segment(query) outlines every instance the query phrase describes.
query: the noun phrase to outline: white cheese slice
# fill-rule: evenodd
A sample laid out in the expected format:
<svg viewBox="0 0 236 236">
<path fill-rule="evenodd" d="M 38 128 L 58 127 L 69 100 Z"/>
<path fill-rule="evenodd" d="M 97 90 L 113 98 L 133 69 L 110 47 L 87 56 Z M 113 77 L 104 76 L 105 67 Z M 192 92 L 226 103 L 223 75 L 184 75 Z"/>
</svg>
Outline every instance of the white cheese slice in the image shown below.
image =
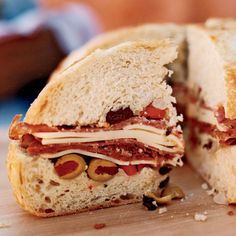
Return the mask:
<svg viewBox="0 0 236 236">
<path fill-rule="evenodd" d="M 183 144 L 179 138 L 172 134 L 165 136 L 165 130 L 145 125 L 135 124 L 137 125 L 131 125 L 127 126 L 122 130 L 103 131 L 95 132 L 42 132 L 33 134 L 35 137 L 42 138 L 42 144 L 44 145 L 55 144 L 72 143 L 95 142 L 109 140 L 121 139 L 128 138 L 134 139 L 145 144 L 156 148 L 160 150 L 169 152 L 174 153 L 174 152 L 183 151 Z"/>
<path fill-rule="evenodd" d="M 139 141 L 146 140 L 146 142 L 150 142 L 152 141 L 161 145 L 174 146 L 174 142 L 172 142 L 170 138 L 169 140 L 164 136 L 147 132 L 139 130 L 131 130 L 133 131 L 127 130 L 118 130 L 116 131 L 108 131 L 104 132 L 90 133 L 91 137 L 85 137 L 87 138 L 81 137 L 68 137 L 66 134 L 64 137 L 58 138 L 43 138 L 42 143 L 43 144 L 52 144 L 65 143 L 69 143 L 71 142 L 76 143 L 81 142 L 79 143 L 88 142 L 94 142 L 107 140 L 111 140 L 129 138 L 134 138 L 138 140 Z M 34 135 L 37 137 L 39 136 Z"/>
<path fill-rule="evenodd" d="M 155 165 L 156 163 L 157 162 L 153 159 L 154 160 L 143 160 L 137 161 L 139 160 L 131 161 L 126 161 L 118 160 L 102 154 L 96 153 L 91 152 L 78 149 L 70 149 L 68 150 L 67 150 L 59 152 L 52 154 L 41 154 L 40 157 L 47 158 L 55 158 L 68 154 L 72 153 L 76 153 L 84 155 L 91 157 L 94 157 L 106 160 L 111 161 L 119 165 L 127 165 L 134 164 L 132 165 L 143 164 L 150 164 Z"/>
<path fill-rule="evenodd" d="M 151 126 L 136 124 L 132 125 L 125 126 L 122 130 L 101 131 L 93 132 L 50 132 L 37 132 L 32 134 L 36 137 L 43 138 L 51 139 L 49 138 L 55 138 L 74 137 L 88 138 L 93 137 L 100 137 L 106 135 L 107 133 L 118 132 L 116 131 L 130 130 L 144 130 L 147 132 L 163 135 L 165 134 L 166 130 L 167 129 L 159 129 Z"/>
<path fill-rule="evenodd" d="M 118 160 L 102 154 L 90 152 L 78 149 L 71 149 L 67 150 L 51 154 L 42 154 L 38 157 L 50 159 L 59 157 L 67 154 L 74 153 L 80 154 L 91 157 L 99 158 L 101 159 L 110 161 L 118 165 L 133 165 L 146 164 L 156 166 L 157 163 L 156 162 L 153 158 L 153 160 L 142 160 L 126 161 Z M 169 159 L 161 163 L 162 165 L 167 164 L 174 166 L 180 165 L 181 167 L 182 163 L 180 157 L 182 156 L 177 156 L 172 159 Z"/>
<path fill-rule="evenodd" d="M 161 129 L 151 126 L 139 124 L 133 124 L 131 125 L 126 126 L 122 129 L 127 130 L 144 130 L 149 132 L 158 134 L 163 135 L 166 133 L 166 129 Z"/>
<path fill-rule="evenodd" d="M 208 123 L 215 125 L 217 124 L 217 121 L 214 115 L 214 112 L 204 108 L 192 103 L 189 103 L 188 108 L 188 109 L 187 113 L 188 117 L 192 118 L 196 118 L 200 121 Z"/>
<path fill-rule="evenodd" d="M 195 104 L 191 103 L 189 103 L 187 112 L 187 116 L 190 118 L 194 118 L 201 122 L 204 122 L 209 124 L 216 125 L 217 128 L 221 131 L 227 131 L 227 128 L 223 125 L 219 123 L 218 122 L 216 117 L 215 116 L 214 111 L 212 111 L 203 107 L 201 107 Z"/>
</svg>

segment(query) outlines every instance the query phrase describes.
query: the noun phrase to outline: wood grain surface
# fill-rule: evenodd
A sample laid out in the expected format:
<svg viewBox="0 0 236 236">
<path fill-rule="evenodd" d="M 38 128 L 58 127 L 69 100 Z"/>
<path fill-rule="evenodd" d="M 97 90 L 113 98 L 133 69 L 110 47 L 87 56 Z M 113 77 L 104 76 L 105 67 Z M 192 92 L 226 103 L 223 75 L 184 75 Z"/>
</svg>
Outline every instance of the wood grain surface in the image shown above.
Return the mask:
<svg viewBox="0 0 236 236">
<path fill-rule="evenodd" d="M 74 215 L 44 219 L 35 217 L 30 215 L 19 208 L 14 199 L 7 178 L 5 163 L 7 150 L 7 140 L 3 137 L 5 134 L 0 132 L 1 137 L 0 146 L 0 236 L 29 236 L 41 235 L 46 236 L 61 235 L 65 236 L 70 235 L 131 235 L 182 235 L 193 235 L 235 235 L 236 228 L 236 208 L 232 206 L 217 205 L 213 202 L 212 197 L 208 196 L 201 186 L 204 181 L 200 178 L 187 166 L 175 170 L 171 175 L 171 183 L 180 186 L 184 191 L 187 197 L 184 201 L 175 200 L 172 204 L 167 206 L 167 213 L 159 214 L 158 210 L 152 212 L 144 210 L 141 203 L 113 208 L 105 209 Z M 204 222 L 198 222 L 194 220 L 195 213 L 203 213 L 207 213 L 207 220 Z M 105 223 L 106 227 L 98 230 L 94 229 L 94 225 L 99 223 Z M 227 215 L 229 211 L 233 211 L 235 215 L 231 216 Z M 2 223 L 9 227 L 1 227 Z"/>
</svg>

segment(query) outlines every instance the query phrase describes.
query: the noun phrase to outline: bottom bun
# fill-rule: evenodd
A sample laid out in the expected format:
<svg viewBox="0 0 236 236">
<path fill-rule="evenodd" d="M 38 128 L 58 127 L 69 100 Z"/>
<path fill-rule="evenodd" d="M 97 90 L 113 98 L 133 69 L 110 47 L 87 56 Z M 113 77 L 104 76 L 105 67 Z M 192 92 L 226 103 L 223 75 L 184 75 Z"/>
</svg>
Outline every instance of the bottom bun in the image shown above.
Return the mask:
<svg viewBox="0 0 236 236">
<path fill-rule="evenodd" d="M 72 179 L 61 179 L 54 171 L 54 165 L 50 160 L 41 158 L 34 158 L 28 155 L 19 148 L 19 144 L 15 141 L 10 141 L 7 165 L 9 178 L 17 201 L 22 208 L 35 215 L 44 217 L 48 217 L 69 214 L 113 206 L 117 206 L 131 203 L 140 202 L 144 193 L 148 191 L 156 191 L 161 181 L 165 180 L 168 175 L 161 175 L 155 170 L 147 167 L 143 168 L 141 172 L 133 176 L 127 176 L 122 169 L 110 180 L 102 183 L 94 181 L 87 177 L 86 171 Z"/>
<path fill-rule="evenodd" d="M 192 148 L 189 146 L 186 147 L 186 153 L 187 159 L 191 166 L 210 184 L 212 188 L 218 192 L 223 194 L 225 203 L 236 203 L 236 146 L 232 146 L 224 147 L 219 146 L 217 140 L 212 139 L 212 137 L 207 135 L 199 135 L 199 137 L 201 144 L 196 147 Z M 211 140 L 213 145 L 209 148 L 204 147 L 204 144 L 209 143 L 209 140 Z"/>
</svg>

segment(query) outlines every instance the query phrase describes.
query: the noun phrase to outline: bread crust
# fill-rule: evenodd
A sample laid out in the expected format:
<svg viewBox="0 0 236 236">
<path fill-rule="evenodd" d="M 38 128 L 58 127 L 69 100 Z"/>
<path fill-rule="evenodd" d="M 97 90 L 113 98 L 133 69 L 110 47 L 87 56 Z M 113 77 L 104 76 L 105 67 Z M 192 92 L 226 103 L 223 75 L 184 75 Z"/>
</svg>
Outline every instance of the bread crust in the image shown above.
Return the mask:
<svg viewBox="0 0 236 236">
<path fill-rule="evenodd" d="M 235 186 L 236 180 L 236 146 L 231 146 L 223 147 L 219 146 L 218 141 L 207 135 L 201 135 L 200 133 L 199 137 L 201 140 L 202 145 L 198 145 L 197 147 L 193 147 L 189 144 L 186 148 L 186 154 L 187 160 L 194 169 L 197 172 L 210 184 L 213 189 L 217 190 L 217 192 L 224 194 L 226 202 L 231 203 L 236 203 L 236 184 Z M 203 147 L 204 144 L 203 140 L 207 141 L 212 140 L 212 148 L 208 149 Z"/>
<path fill-rule="evenodd" d="M 51 76 L 49 80 L 56 79 L 57 75 L 71 65 L 80 61 L 93 52 L 97 49 L 104 49 L 112 47 L 118 44 L 126 41 L 135 40 L 155 40 L 169 38 L 178 46 L 178 57 L 175 62 L 174 69 L 175 67 L 178 74 L 178 79 L 184 79 L 185 75 L 184 69 L 186 61 L 186 57 L 185 26 L 180 25 L 168 23 L 166 24 L 146 24 L 135 27 L 127 27 L 101 34 L 91 40 L 79 49 L 74 51 L 67 57 L 62 61 L 58 67 Z"/>
<path fill-rule="evenodd" d="M 219 79 L 224 87 L 219 90 L 217 87 L 217 93 L 221 96 L 222 104 L 215 104 L 218 106 L 223 105 L 225 109 L 226 118 L 232 119 L 236 119 L 236 79 L 235 81 L 236 73 L 236 48 L 234 43 L 236 39 L 236 20 L 231 20 L 215 19 L 214 21 L 208 20 L 205 25 L 194 25 L 188 26 L 188 34 L 190 39 L 192 34 L 198 34 L 198 39 L 196 36 L 193 43 L 200 45 L 204 36 L 204 41 L 210 45 L 214 48 L 214 52 L 219 59 L 219 62 L 218 68 L 222 68 L 220 72 L 216 72 L 216 76 L 220 73 Z M 207 73 L 205 78 L 202 78 L 206 81 L 213 78 L 209 78 Z M 190 46 L 190 53 L 191 55 L 191 44 Z M 202 50 L 207 50 L 206 48 L 202 48 Z M 213 53 L 213 51 L 209 51 L 208 53 Z M 200 53 L 198 58 L 202 58 L 201 57 Z M 192 40 L 188 40 L 190 44 Z M 193 45 L 194 48 L 197 45 Z M 210 64 L 206 66 L 211 66 Z M 206 86 L 211 86 L 207 84 Z M 216 60 L 215 63 L 218 63 Z M 214 68 L 211 69 L 214 71 Z M 227 93 L 224 95 L 223 93 Z M 214 101 L 211 102 L 214 103 Z"/>
<path fill-rule="evenodd" d="M 79 176 L 72 180 L 64 180 L 59 178 L 54 171 L 53 165 L 49 160 L 41 158 L 34 158 L 29 156 L 20 149 L 17 141 L 10 141 L 7 163 L 8 175 L 13 191 L 15 197 L 19 205 L 25 210 L 36 216 L 45 217 L 49 217 L 77 213 L 87 211 L 139 202 L 142 200 L 142 195 L 147 191 L 155 191 L 158 189 L 159 183 L 167 177 L 167 175 L 162 176 L 156 171 L 150 168 L 145 168 L 138 174 L 134 176 L 127 176 L 122 169 L 113 179 L 103 183 L 95 182 L 88 178 L 86 174 Z M 95 200 L 100 196 L 101 200 Z M 86 197 L 88 205 L 84 201 Z M 53 185 L 50 184 L 53 179 Z M 116 189 L 116 184 L 117 186 L 120 190 Z M 93 186 L 92 190 L 89 186 Z"/>
<path fill-rule="evenodd" d="M 226 116 L 231 119 L 236 119 L 236 108 L 235 110 L 236 104 L 236 66 L 236 59 L 235 61 L 225 66 L 225 75 L 226 87 L 228 96 L 227 101 L 227 109 Z"/>
</svg>

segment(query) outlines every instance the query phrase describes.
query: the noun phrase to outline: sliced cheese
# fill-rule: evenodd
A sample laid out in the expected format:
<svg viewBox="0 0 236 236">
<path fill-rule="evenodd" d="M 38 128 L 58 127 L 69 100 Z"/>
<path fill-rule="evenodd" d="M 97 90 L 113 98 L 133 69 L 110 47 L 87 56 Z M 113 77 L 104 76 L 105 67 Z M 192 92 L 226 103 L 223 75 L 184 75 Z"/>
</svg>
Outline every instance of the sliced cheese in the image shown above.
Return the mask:
<svg viewBox="0 0 236 236">
<path fill-rule="evenodd" d="M 195 104 L 191 103 L 189 103 L 188 107 L 187 116 L 190 118 L 194 118 L 201 122 L 204 122 L 209 124 L 216 125 L 217 128 L 221 131 L 225 131 L 228 129 L 223 125 L 218 123 L 218 122 L 215 116 L 214 111 L 212 111 L 203 107 L 201 107 Z"/>
<path fill-rule="evenodd" d="M 40 157 L 50 159 L 59 157 L 67 154 L 74 153 L 80 154 L 91 157 L 99 158 L 101 159 L 110 161 L 118 165 L 133 165 L 146 164 L 156 166 L 157 164 L 157 163 L 154 159 L 152 160 L 140 160 L 126 161 L 118 160 L 102 154 L 90 152 L 78 149 L 70 149 L 68 150 L 62 151 L 57 153 L 49 154 L 41 154 Z M 167 164 L 174 166 L 181 165 L 182 162 L 180 161 L 181 156 L 177 156 L 172 159 L 168 159 L 168 160 L 162 162 L 162 165 Z"/>
<path fill-rule="evenodd" d="M 171 138 L 169 141 L 165 136 L 154 134 L 139 130 L 131 130 L 133 131 L 127 130 L 118 130 L 116 131 L 109 131 L 103 132 L 91 133 L 91 137 L 85 137 L 87 138 L 81 137 L 69 137 L 65 135 L 64 137 L 58 138 L 43 138 L 42 144 L 50 144 L 67 143 L 71 142 L 75 143 L 80 142 L 80 143 L 87 142 L 94 142 L 107 140 L 111 140 L 129 138 L 134 138 L 141 141 L 145 139 L 148 143 L 148 140 L 152 140 L 160 144 L 169 146 L 174 145 L 174 142 L 171 142 Z M 98 134 L 101 133 L 103 134 Z"/>
<path fill-rule="evenodd" d="M 96 137 L 103 137 L 107 135 L 109 133 L 117 132 L 117 131 L 132 130 L 143 130 L 147 132 L 163 135 L 167 132 L 166 131 L 165 129 L 160 129 L 150 126 L 138 124 L 133 124 L 135 125 L 130 125 L 126 126 L 121 130 L 102 131 L 92 132 L 49 132 L 41 132 L 33 133 L 33 134 L 35 137 L 48 139 L 53 138 L 75 137 L 85 138 Z"/>
<path fill-rule="evenodd" d="M 122 129 L 127 130 L 145 130 L 145 131 L 157 134 L 164 135 L 166 133 L 166 129 L 162 129 L 156 128 L 152 126 L 145 125 L 139 124 L 133 124 L 131 125 L 126 126 Z"/>
<path fill-rule="evenodd" d="M 188 108 L 187 114 L 188 112 L 188 117 L 192 118 L 196 118 L 200 121 L 208 123 L 215 125 L 217 122 L 217 121 L 214 115 L 214 112 L 204 108 L 192 103 L 189 103 Z"/>
<path fill-rule="evenodd" d="M 145 144 L 156 148 L 160 150 L 169 152 L 174 153 L 174 152 L 183 151 L 183 144 L 181 140 L 173 134 L 166 136 L 165 134 L 165 130 L 145 125 L 135 124 L 137 125 L 131 125 L 127 126 L 122 130 L 101 131 L 97 132 L 42 132 L 33 134 L 35 137 L 42 138 L 42 144 L 44 145 L 55 144 L 72 143 L 95 142 L 109 140 L 122 139 L 127 138 L 134 139 Z"/>
</svg>

